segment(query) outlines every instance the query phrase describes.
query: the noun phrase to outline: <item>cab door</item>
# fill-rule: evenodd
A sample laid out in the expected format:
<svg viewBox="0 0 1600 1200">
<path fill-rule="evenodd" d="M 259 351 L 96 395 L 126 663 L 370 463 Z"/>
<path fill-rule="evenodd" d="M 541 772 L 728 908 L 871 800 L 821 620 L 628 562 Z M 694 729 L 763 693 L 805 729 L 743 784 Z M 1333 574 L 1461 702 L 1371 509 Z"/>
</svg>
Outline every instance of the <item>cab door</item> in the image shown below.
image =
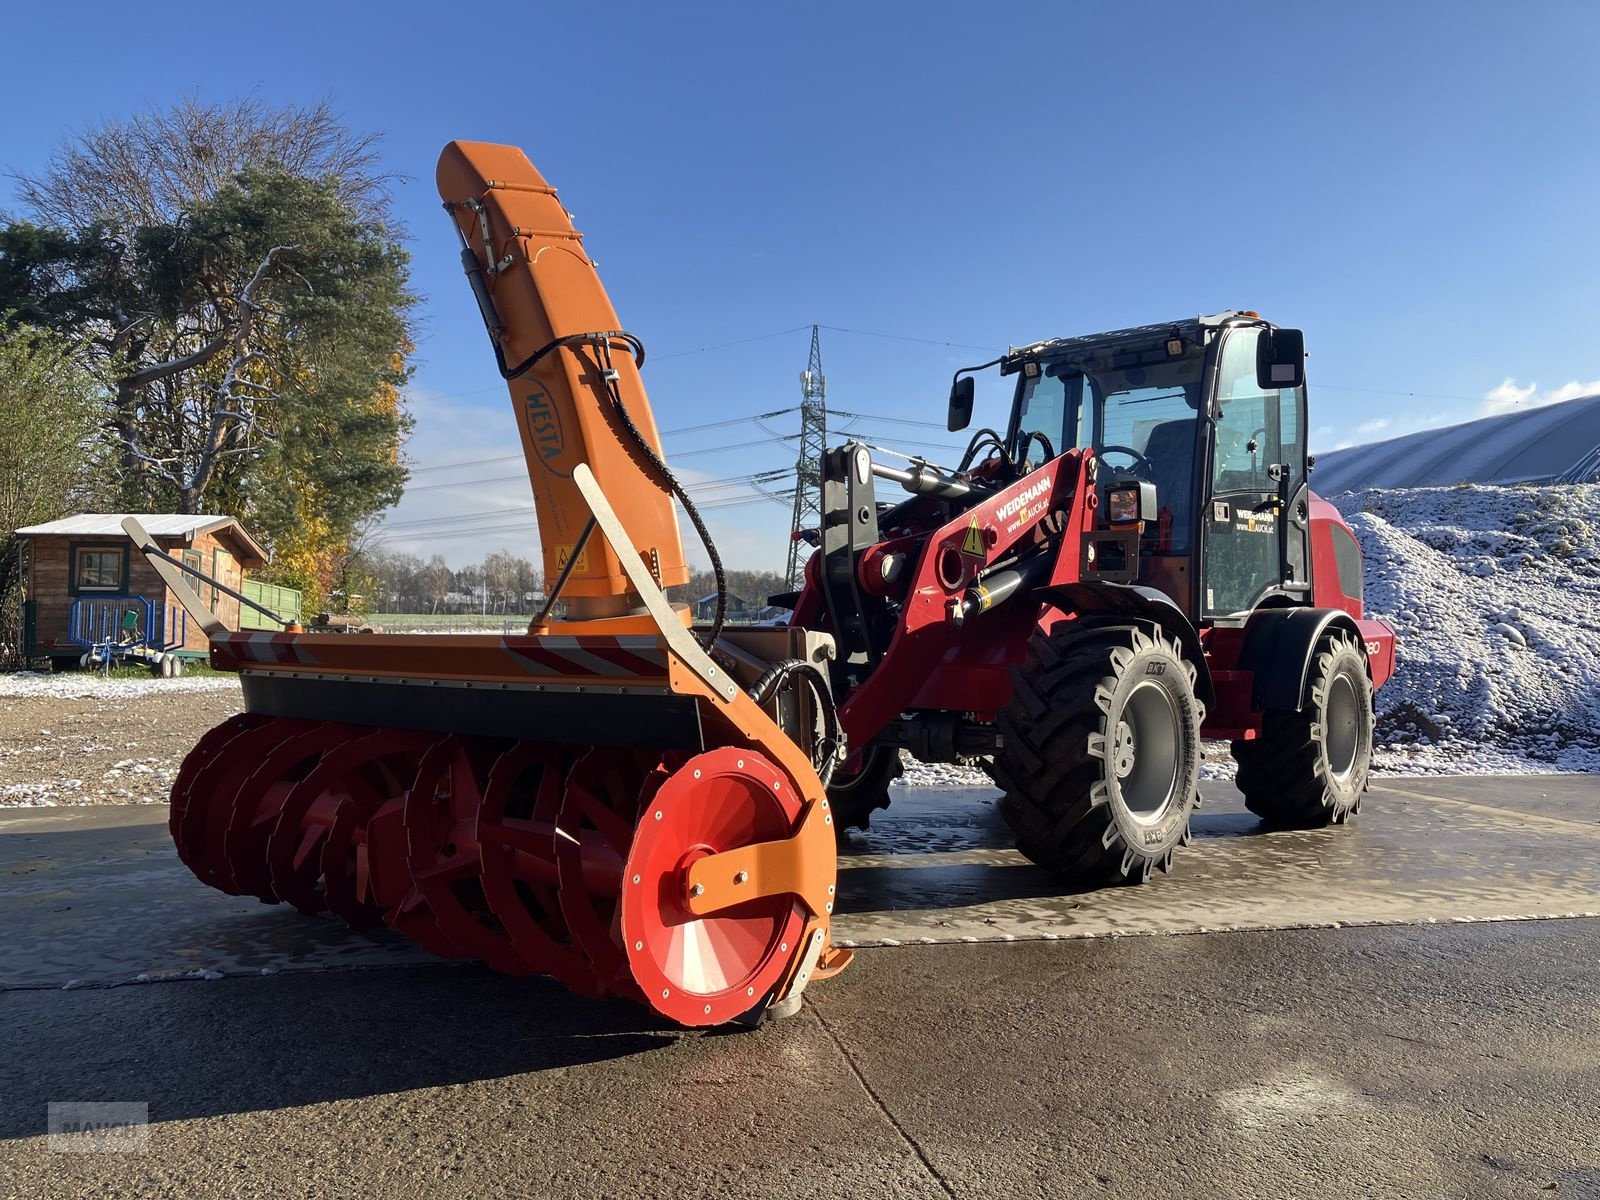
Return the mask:
<svg viewBox="0 0 1600 1200">
<path fill-rule="evenodd" d="M 1282 594 L 1302 604 L 1310 598 L 1304 386 L 1265 391 L 1258 383 L 1258 343 L 1265 332 L 1258 327 L 1236 327 L 1226 331 L 1219 355 L 1211 413 L 1207 498 L 1200 521 L 1204 541 L 1200 596 L 1204 617 L 1218 621 L 1245 615 L 1272 594 Z"/>
</svg>

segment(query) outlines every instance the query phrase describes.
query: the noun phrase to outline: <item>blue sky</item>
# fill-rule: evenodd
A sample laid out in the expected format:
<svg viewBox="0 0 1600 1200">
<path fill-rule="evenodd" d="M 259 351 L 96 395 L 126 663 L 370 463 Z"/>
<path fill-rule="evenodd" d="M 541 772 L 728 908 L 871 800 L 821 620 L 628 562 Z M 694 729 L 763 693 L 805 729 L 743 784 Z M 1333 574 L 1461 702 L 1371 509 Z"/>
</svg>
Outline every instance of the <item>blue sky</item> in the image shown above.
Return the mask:
<svg viewBox="0 0 1600 1200">
<path fill-rule="evenodd" d="M 421 325 L 413 389 L 415 488 L 391 516 L 387 545 L 464 563 L 500 547 L 532 553 L 533 524 L 505 511 L 529 504 L 516 462 L 432 469 L 515 453 L 515 429 L 432 186 L 435 156 L 451 137 L 517 143 L 563 193 L 625 324 L 650 346 L 646 378 L 660 425 L 668 430 L 794 405 L 813 323 L 820 323 L 831 405 L 888 418 L 856 425 L 887 444 L 951 442 L 941 431 L 900 421 L 941 421 L 950 371 L 1012 344 L 1242 306 L 1307 330 L 1315 449 L 1379 438 L 1600 386 L 1594 322 L 1600 311 L 1600 112 L 1593 81 L 1600 36 L 1600 5 L 1556 2 L 1280 5 L 845 3 L 702 5 L 430 5 L 157 5 L 75 4 L 69 25 L 47 6 L 21 6 L 6 16 L 7 64 L 0 76 L 0 166 L 37 170 L 64 132 L 193 91 L 206 100 L 252 91 L 271 103 L 330 98 L 352 127 L 381 130 L 410 236 Z M 750 423 L 667 437 L 667 450 L 706 500 L 751 499 L 749 489 L 714 482 L 792 463 L 791 446 Z M 789 514 L 758 497 L 708 512 L 730 564 L 781 567 Z M 999 387 L 980 392 L 980 416 L 1002 419 Z M 792 433 L 793 413 L 768 424 Z"/>
</svg>

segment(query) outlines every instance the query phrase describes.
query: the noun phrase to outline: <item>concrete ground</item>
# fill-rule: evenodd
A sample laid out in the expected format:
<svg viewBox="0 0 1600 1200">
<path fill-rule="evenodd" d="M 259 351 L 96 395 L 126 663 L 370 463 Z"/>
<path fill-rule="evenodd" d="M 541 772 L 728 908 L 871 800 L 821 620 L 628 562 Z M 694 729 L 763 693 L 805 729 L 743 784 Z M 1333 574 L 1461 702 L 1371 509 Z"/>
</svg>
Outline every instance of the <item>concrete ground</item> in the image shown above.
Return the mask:
<svg viewBox="0 0 1600 1200">
<path fill-rule="evenodd" d="M 683 1033 L 628 1005 L 583 1003 L 552 984 L 426 961 L 403 943 L 208 892 L 175 862 L 156 807 L 32 810 L 0 816 L 0 1195 L 895 1196 L 1600 1196 L 1600 779 L 1576 777 L 1380 781 L 1349 829 L 1263 834 L 1226 785 L 1214 783 L 1177 872 L 1146 887 L 1066 894 L 1007 849 L 985 793 L 903 794 L 875 831 L 844 848 L 838 937 L 864 947 L 847 973 L 815 988 L 800 1016 L 750 1033 Z M 50 1154 L 45 1147 L 45 1104 L 65 1100 L 146 1101 L 154 1125 L 144 1154 Z M 221 978 L 128 986 L 200 969 Z"/>
</svg>

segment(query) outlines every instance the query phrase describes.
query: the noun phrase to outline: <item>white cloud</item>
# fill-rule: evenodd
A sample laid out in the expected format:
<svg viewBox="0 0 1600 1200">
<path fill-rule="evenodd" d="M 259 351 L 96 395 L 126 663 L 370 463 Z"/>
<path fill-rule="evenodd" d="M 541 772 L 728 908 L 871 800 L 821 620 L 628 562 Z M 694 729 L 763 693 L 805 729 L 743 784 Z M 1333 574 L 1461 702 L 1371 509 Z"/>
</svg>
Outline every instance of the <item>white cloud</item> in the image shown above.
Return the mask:
<svg viewBox="0 0 1600 1200">
<path fill-rule="evenodd" d="M 1377 433 L 1387 428 L 1391 423 L 1388 418 L 1377 418 L 1360 423 L 1356 429 L 1356 433 L 1363 436 Z"/>
<path fill-rule="evenodd" d="M 1511 377 L 1507 377 L 1502 383 L 1486 394 L 1481 407 L 1483 415 L 1493 415 L 1552 404 L 1589 395 L 1600 394 L 1600 380 L 1585 382 L 1574 380 L 1551 390 L 1539 392 L 1536 382 L 1522 387 Z"/>
<path fill-rule="evenodd" d="M 415 472 L 400 503 L 387 513 L 375 544 L 386 551 L 443 557 L 455 569 L 478 561 L 491 552 L 503 549 L 539 562 L 540 540 L 519 437 L 503 389 L 494 386 L 463 396 L 451 396 L 414 386 L 407 394 L 407 405 L 416 422 L 404 454 Z M 782 458 L 755 461 L 732 454 L 716 459 L 716 466 L 682 465 L 673 471 L 707 509 L 704 515 L 724 561 L 732 569 L 782 569 L 788 549 L 789 507 L 768 501 L 749 482 L 723 483 L 769 467 L 788 469 Z M 692 527 L 683 521 L 685 555 L 695 566 L 706 566 L 706 556 Z M 792 484 L 787 475 L 764 485 L 769 492 L 781 492 Z M 724 502 L 752 501 L 744 506 Z"/>
</svg>

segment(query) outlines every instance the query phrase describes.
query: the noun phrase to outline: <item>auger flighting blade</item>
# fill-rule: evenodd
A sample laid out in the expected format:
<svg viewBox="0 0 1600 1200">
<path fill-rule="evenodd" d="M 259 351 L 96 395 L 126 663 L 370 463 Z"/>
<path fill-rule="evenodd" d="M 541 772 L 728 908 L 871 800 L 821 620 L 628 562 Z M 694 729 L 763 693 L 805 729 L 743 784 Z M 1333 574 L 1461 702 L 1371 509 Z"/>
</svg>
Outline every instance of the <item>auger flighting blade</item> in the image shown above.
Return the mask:
<svg viewBox="0 0 1600 1200">
<path fill-rule="evenodd" d="M 618 912 L 624 885 L 621 871 L 597 874 L 596 863 L 622 863 L 631 847 L 645 793 L 658 785 L 658 759 L 647 752 L 595 747 L 580 759 L 569 774 L 553 840 L 558 868 L 559 899 L 567 926 L 598 982 L 608 990 L 633 997 L 638 991 L 621 940 Z"/>
<path fill-rule="evenodd" d="M 315 727 L 308 722 L 279 717 L 244 729 L 218 747 L 199 767 L 190 783 L 180 827 L 185 862 L 200 880 L 229 894 L 239 894 L 241 889 L 234 880 L 226 852 L 226 834 L 237 806 L 249 803 L 245 788 L 259 764 L 282 744 Z"/>
<path fill-rule="evenodd" d="M 415 886 L 425 899 L 439 931 L 466 956 L 478 958 L 497 971 L 515 975 L 528 974 L 536 968 L 519 955 L 505 929 L 490 909 L 483 892 L 478 827 L 486 779 L 504 744 L 451 736 L 434 745 L 425 757 L 405 801 L 404 822 L 407 839 L 407 865 Z"/>
<path fill-rule="evenodd" d="M 559 873 L 555 857 L 554 834 L 573 754 L 566 746 L 524 740 L 498 756 L 491 769 L 478 816 L 477 838 L 481 857 L 481 880 L 486 900 L 519 957 L 535 971 L 552 976 L 580 994 L 598 996 L 606 992 L 586 958 L 573 943 L 558 899 Z M 620 879 L 621 859 L 615 855 L 611 875 Z"/>
<path fill-rule="evenodd" d="M 266 902 L 275 903 L 282 899 L 273 887 L 268 850 L 270 839 L 294 786 L 313 769 L 322 756 L 338 745 L 347 736 L 342 728 L 322 723 L 282 742 L 265 755 L 239 790 L 224 837 L 224 850 L 232 886 L 242 894 L 251 894 Z"/>
<path fill-rule="evenodd" d="M 206 732 L 184 758 L 171 789 L 168 826 L 180 859 L 192 869 L 191 852 L 183 832 L 185 816 L 192 798 L 193 786 L 203 767 L 210 762 L 220 749 L 239 734 L 260 726 L 273 719 L 258 713 L 247 712 L 234 715 Z"/>
</svg>

